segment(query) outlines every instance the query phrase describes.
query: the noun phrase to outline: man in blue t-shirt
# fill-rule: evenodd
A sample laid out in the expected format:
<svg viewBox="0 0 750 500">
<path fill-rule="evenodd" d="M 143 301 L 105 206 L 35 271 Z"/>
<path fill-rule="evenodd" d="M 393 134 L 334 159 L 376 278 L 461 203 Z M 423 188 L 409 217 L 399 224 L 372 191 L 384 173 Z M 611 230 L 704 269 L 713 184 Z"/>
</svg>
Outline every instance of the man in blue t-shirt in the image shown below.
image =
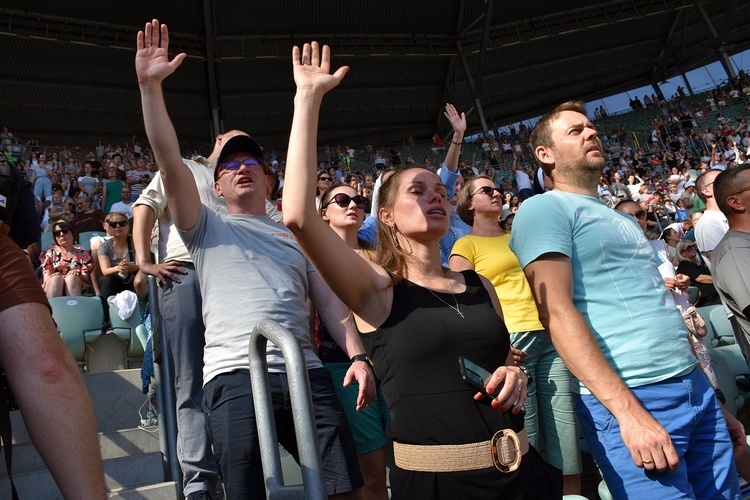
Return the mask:
<svg viewBox="0 0 750 500">
<path fill-rule="evenodd" d="M 530 136 L 533 150 L 544 171 L 554 181 L 554 190 L 525 201 L 515 219 L 510 245 L 523 266 L 535 296 L 541 320 L 567 366 L 580 382 L 575 404 L 588 445 L 614 497 L 675 498 L 739 498 L 732 442 L 739 455 L 745 448 L 744 428 L 731 414 L 724 412 L 691 353 L 685 324 L 658 271 L 655 254 L 632 217 L 616 212 L 597 199 L 597 186 L 605 160 L 601 142 L 581 103 L 568 101 L 541 119 Z"/>
</svg>

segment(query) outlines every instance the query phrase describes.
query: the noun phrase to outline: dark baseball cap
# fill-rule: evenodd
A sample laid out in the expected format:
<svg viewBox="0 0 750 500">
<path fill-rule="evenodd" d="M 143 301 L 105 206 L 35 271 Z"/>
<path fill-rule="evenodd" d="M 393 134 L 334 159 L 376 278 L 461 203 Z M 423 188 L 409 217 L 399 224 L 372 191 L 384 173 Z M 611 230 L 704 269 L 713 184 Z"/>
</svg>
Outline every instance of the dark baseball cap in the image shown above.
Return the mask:
<svg viewBox="0 0 750 500">
<path fill-rule="evenodd" d="M 214 179 L 217 180 L 217 178 L 219 167 L 227 158 L 236 153 L 248 153 L 252 155 L 257 159 L 262 160 L 263 156 L 262 150 L 256 141 L 249 136 L 240 134 L 231 138 L 224 144 L 217 160 L 214 172 Z"/>
</svg>

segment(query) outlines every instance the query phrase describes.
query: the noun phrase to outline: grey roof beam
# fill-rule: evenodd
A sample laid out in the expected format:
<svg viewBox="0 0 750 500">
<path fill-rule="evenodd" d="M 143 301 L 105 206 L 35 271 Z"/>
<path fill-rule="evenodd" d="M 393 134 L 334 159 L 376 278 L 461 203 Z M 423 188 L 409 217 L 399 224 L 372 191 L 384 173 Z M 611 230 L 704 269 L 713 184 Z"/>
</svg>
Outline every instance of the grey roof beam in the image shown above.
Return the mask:
<svg viewBox="0 0 750 500">
<path fill-rule="evenodd" d="M 722 66 L 726 72 L 730 79 L 735 79 L 737 75 L 730 60 L 723 42 L 701 2 L 696 2 L 695 6 L 700 13 L 707 33 L 712 40 L 715 49 Z"/>
</svg>

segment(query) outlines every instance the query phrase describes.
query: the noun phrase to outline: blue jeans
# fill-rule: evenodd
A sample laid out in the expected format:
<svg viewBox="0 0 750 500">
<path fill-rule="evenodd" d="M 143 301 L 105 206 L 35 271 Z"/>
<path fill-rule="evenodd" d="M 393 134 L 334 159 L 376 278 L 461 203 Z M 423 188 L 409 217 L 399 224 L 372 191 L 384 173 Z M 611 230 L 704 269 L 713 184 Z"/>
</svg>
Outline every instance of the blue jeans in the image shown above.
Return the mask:
<svg viewBox="0 0 750 500">
<path fill-rule="evenodd" d="M 660 500 L 692 498 L 697 499 L 740 499 L 738 479 L 733 456 L 733 447 L 721 409 L 713 391 L 701 371 L 694 369 L 690 374 L 657 383 L 630 389 L 635 397 L 669 433 L 680 460 L 678 469 L 673 472 L 647 471 L 634 465 L 630 452 L 622 441 L 618 422 L 612 415 L 593 395 L 575 395 L 576 407 L 587 444 L 603 475 L 608 487 L 614 498 L 656 498 Z"/>
<path fill-rule="evenodd" d="M 37 178 L 34 184 L 34 196 L 38 199 L 43 203 L 45 202 L 46 198 L 52 195 L 52 180 L 48 177 L 37 177 Z"/>
</svg>

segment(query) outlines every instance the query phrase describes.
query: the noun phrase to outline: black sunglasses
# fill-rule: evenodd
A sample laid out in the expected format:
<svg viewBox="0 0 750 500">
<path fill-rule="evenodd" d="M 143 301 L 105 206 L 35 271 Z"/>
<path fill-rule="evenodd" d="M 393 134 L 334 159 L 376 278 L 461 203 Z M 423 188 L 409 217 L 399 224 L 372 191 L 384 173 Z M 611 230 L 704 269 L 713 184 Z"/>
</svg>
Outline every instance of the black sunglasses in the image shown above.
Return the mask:
<svg viewBox="0 0 750 500">
<path fill-rule="evenodd" d="M 71 232 L 71 229 L 67 228 L 69 229 L 60 229 L 53 231 L 53 235 L 56 237 L 62 236 L 63 235 L 69 232 Z"/>
<path fill-rule="evenodd" d="M 327 202 L 324 208 L 334 203 L 343 208 L 348 207 L 353 200 L 356 205 L 358 209 L 364 209 L 367 203 L 367 199 L 363 196 L 359 195 L 352 197 L 344 193 L 337 193 L 332 199 Z"/>
<path fill-rule="evenodd" d="M 496 192 L 502 197 L 503 193 L 501 189 L 496 187 L 483 186 L 479 188 L 470 196 L 474 197 L 473 196 L 481 192 L 490 197 L 492 197 L 495 192 Z"/>
<path fill-rule="evenodd" d="M 108 225 L 112 227 L 118 227 L 116 226 L 123 227 L 124 227 L 128 225 L 128 221 L 123 221 L 125 220 L 121 221 L 107 221 Z"/>
<path fill-rule="evenodd" d="M 330 177 L 319 177 L 319 179 L 317 180 L 324 181 L 332 181 L 332 178 Z"/>
</svg>

